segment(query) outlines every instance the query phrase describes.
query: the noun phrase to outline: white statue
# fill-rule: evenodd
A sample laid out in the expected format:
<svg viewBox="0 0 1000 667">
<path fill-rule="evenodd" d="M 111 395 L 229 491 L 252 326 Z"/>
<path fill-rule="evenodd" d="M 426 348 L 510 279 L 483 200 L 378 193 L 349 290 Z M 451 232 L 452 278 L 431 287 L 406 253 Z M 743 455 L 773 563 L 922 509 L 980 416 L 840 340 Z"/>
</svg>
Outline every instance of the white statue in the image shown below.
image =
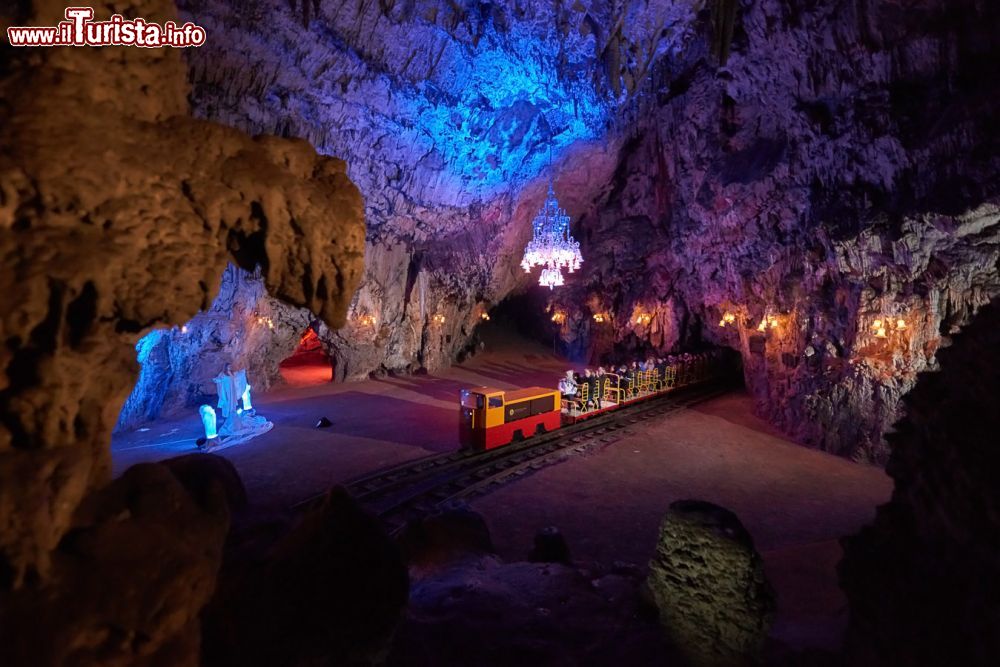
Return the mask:
<svg viewBox="0 0 1000 667">
<path fill-rule="evenodd" d="M 274 426 L 263 417 L 256 416 L 250 397 L 250 386 L 247 380 L 245 368 L 234 372 L 227 362 L 222 373 L 213 379 L 219 396 L 217 404 L 223 420 L 218 432 L 225 444 L 236 444 L 268 431 Z"/>
<path fill-rule="evenodd" d="M 205 435 L 206 441 L 210 441 L 218 437 L 217 428 L 217 420 L 215 410 L 209 405 L 201 405 L 199 410 L 205 431 Z"/>
<path fill-rule="evenodd" d="M 252 405 L 250 392 L 251 386 L 248 384 L 246 384 L 242 396 L 243 410 L 253 415 L 254 410 Z M 239 371 L 244 374 L 244 383 L 245 381 L 245 371 Z"/>
</svg>

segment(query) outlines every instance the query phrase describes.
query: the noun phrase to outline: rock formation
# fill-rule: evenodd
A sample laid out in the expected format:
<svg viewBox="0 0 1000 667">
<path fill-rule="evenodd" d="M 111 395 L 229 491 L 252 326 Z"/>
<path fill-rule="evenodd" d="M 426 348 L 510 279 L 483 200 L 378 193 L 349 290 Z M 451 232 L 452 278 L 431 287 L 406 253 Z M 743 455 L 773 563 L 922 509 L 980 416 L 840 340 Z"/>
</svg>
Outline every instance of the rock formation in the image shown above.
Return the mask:
<svg viewBox="0 0 1000 667">
<path fill-rule="evenodd" d="M 167 329 L 155 329 L 136 342 L 136 356 L 141 368 L 139 377 L 119 416 L 115 429 L 128 429 L 179 409 L 195 410 L 201 404 L 214 404 L 217 398 L 212 379 L 229 363 L 236 369 L 247 369 L 254 396 L 281 381 L 279 364 L 295 352 L 304 333 L 311 327 L 320 332 L 320 343 L 331 340 L 333 335 L 329 327 L 306 308 L 293 306 L 269 295 L 259 271 L 249 272 L 230 264 L 223 272 L 219 292 L 209 308 L 197 314 L 185 324 Z"/>
<path fill-rule="evenodd" d="M 940 371 L 921 374 L 914 388 L 905 398 L 907 416 L 888 437 L 893 449 L 886 469 L 896 483 L 891 501 L 879 508 L 875 523 L 844 542 L 845 557 L 840 566 L 841 579 L 851 607 L 846 657 L 851 665 L 993 665 L 1000 654 L 1000 639 L 996 632 L 1000 617 L 1000 451 L 997 447 L 1000 419 L 997 404 L 1000 389 L 1000 299 L 996 299 L 954 338 L 953 345 L 939 352 Z"/>
<path fill-rule="evenodd" d="M 95 586 L 100 577 L 77 580 L 63 551 L 79 548 L 103 573 L 116 556 L 100 544 L 67 542 L 69 530 L 87 518 L 82 500 L 98 506 L 94 531 L 124 531 L 116 539 L 132 542 L 130 513 L 118 514 L 116 502 L 144 502 L 144 484 L 161 489 L 163 506 L 151 511 L 157 522 L 173 529 L 135 531 L 135 550 L 154 552 L 161 561 L 178 562 L 178 577 L 196 567 L 198 577 L 183 584 L 191 598 L 182 612 L 166 604 L 155 618 L 105 625 L 76 644 L 80 665 L 101 662 L 106 648 L 112 665 L 130 650 L 143 657 L 166 646 L 182 625 L 191 624 L 215 576 L 211 555 L 226 521 L 204 528 L 203 561 L 187 554 L 181 524 L 195 521 L 180 488 L 156 467 L 128 475 L 120 484 L 136 485 L 135 499 L 108 501 L 118 487 L 99 492 L 110 478 L 109 438 L 121 406 L 136 379 L 135 342 L 151 328 L 183 324 L 211 304 L 228 262 L 252 271 L 259 266 L 263 283 L 272 296 L 314 313 L 331 326 L 340 326 L 361 273 L 364 231 L 361 196 L 346 175 L 343 161 L 318 155 L 306 141 L 247 135 L 188 115 L 186 67 L 176 50 L 127 48 L 83 49 L 58 48 L 9 51 L 0 82 L 5 117 L 0 129 L 0 244 L 3 250 L 0 290 L 8 296 L 1 307 L 0 391 L 0 608 L 27 589 L 54 605 L 66 594 L 86 599 L 104 592 Z M 16 24 L 54 25 L 63 16 L 64 2 L 23 3 L 25 15 L 11 17 Z M 115 7 L 159 23 L 174 16 L 170 2 L 138 1 Z M 177 581 L 143 580 L 151 598 L 170 595 Z M 128 581 L 111 605 L 130 603 Z M 81 609 L 79 623 L 100 622 Z"/>
<path fill-rule="evenodd" d="M 692 665 L 720 666 L 753 664 L 760 658 L 775 607 L 774 594 L 764 575 L 762 560 L 754 548 L 752 538 L 732 512 L 704 501 L 683 500 L 672 503 L 662 523 L 655 553 L 649 565 L 648 587 L 660 614 L 660 621 L 671 641 Z"/>
</svg>

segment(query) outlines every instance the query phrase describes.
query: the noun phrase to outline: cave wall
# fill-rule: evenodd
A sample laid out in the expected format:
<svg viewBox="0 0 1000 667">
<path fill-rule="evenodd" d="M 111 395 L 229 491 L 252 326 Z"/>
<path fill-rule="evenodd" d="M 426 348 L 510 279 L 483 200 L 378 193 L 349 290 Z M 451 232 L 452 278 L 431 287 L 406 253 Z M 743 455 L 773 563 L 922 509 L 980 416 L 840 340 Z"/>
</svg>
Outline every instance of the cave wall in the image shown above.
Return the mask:
<svg viewBox="0 0 1000 667">
<path fill-rule="evenodd" d="M 363 202 L 342 161 L 318 155 L 305 141 L 264 136 L 252 138 L 237 130 L 190 117 L 186 68 L 180 52 L 169 49 L 59 49 L 7 50 L 0 88 L 6 111 L 0 130 L 0 238 L 3 249 L 0 289 L 19 298 L 5 299 L 0 307 L 0 329 L 5 342 L 0 357 L 0 595 L 28 586 L 48 591 L 35 599 L 58 605 L 58 590 L 79 568 L 59 543 L 71 528 L 94 518 L 77 512 L 82 500 L 110 481 L 110 433 L 137 375 L 134 344 L 150 329 L 183 324 L 212 304 L 224 270 L 231 262 L 249 271 L 260 265 L 262 283 L 273 297 L 315 313 L 332 327 L 342 325 L 361 272 L 364 237 Z M 15 21 L 53 26 L 62 16 L 64 4 L 41 1 L 23 7 Z M 170 2 L 135 1 L 122 9 L 158 22 L 176 17 Z M 121 568 L 137 577 L 123 584 L 141 592 L 160 585 L 120 562 Z M 221 541 L 226 529 L 223 520 L 213 535 Z M 103 641 L 99 631 L 84 641 Z M 197 599 L 187 611 L 197 615 Z"/>
<path fill-rule="evenodd" d="M 585 260 L 583 275 L 553 297 L 553 306 L 568 316 L 560 332 L 567 346 L 600 351 L 619 346 L 660 349 L 701 340 L 733 347 L 743 354 L 746 378 L 760 413 L 800 441 L 858 459 L 884 462 L 888 451 L 882 436 L 901 415 L 901 398 L 922 370 L 935 368 L 935 351 L 999 290 L 1000 223 L 997 79 L 996 3 L 905 3 L 860 1 L 835 5 L 763 1 L 739 4 L 728 61 L 720 66 L 710 12 L 699 16 L 700 37 L 652 74 L 643 114 L 624 145 L 613 178 L 577 226 Z M 877 338 L 872 322 L 886 316 L 905 319 L 906 329 Z M 779 325 L 762 333 L 756 327 L 770 313 Z M 732 325 L 718 326 L 726 311 L 736 316 Z M 611 323 L 597 324 L 590 316 L 606 313 Z M 649 324 L 636 321 L 640 312 L 651 314 Z"/>
<path fill-rule="evenodd" d="M 858 534 L 842 540 L 845 555 L 838 569 L 851 608 L 846 644 L 846 665 L 993 665 L 1000 654 L 1000 639 L 996 632 L 1000 617 L 1000 454 L 996 445 L 1000 422 L 997 401 L 1000 391 L 1000 299 L 993 299 L 939 356 L 940 371 L 921 374 L 913 390 L 905 397 L 907 416 L 888 437 L 893 448 L 886 470 L 895 482 L 891 500 L 878 508 L 875 521 Z"/>
</svg>

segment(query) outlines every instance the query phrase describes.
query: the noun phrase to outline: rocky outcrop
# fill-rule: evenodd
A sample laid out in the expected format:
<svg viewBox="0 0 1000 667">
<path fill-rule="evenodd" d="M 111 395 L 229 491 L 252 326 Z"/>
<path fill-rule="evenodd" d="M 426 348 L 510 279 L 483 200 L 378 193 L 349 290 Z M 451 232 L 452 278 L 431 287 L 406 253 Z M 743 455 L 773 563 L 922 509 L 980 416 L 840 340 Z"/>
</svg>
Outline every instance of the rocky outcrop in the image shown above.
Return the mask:
<svg viewBox="0 0 1000 667">
<path fill-rule="evenodd" d="M 1000 419 L 996 406 L 1000 383 L 1000 299 L 996 299 L 956 336 L 951 346 L 939 352 L 940 371 L 921 374 L 913 390 L 905 398 L 907 416 L 888 437 L 893 449 L 886 470 L 896 483 L 891 501 L 879 508 L 875 522 L 844 542 L 845 556 L 840 566 L 841 581 L 851 608 L 846 654 L 851 665 L 993 665 L 1000 654 L 1000 639 L 996 632 L 1000 618 L 1000 543 L 1000 453 L 996 445 Z"/>
<path fill-rule="evenodd" d="M 195 410 L 202 404 L 214 405 L 218 399 L 213 379 L 229 364 L 235 369 L 247 369 L 253 396 L 281 382 L 280 363 L 295 353 L 304 334 L 311 329 L 318 332 L 317 343 L 322 348 L 324 341 L 328 349 L 333 336 L 331 329 L 306 308 L 294 306 L 268 295 L 260 269 L 250 272 L 230 264 L 223 273 L 218 294 L 208 309 L 198 313 L 185 324 L 167 329 L 155 329 L 141 338 L 135 345 L 137 359 L 140 365 L 139 377 L 119 415 L 115 430 L 125 430 L 181 409 Z"/>
<path fill-rule="evenodd" d="M 5 342 L 0 358 L 0 595 L 29 586 L 55 601 L 72 592 L 53 554 L 73 524 L 73 516 L 84 497 L 110 481 L 109 437 L 122 403 L 136 379 L 133 345 L 150 328 L 182 324 L 212 303 L 224 269 L 231 262 L 249 271 L 261 266 L 261 278 L 270 295 L 316 314 L 331 326 L 341 325 L 361 271 L 364 229 L 361 198 L 340 160 L 320 156 L 304 141 L 263 136 L 253 139 L 238 131 L 188 116 L 186 72 L 180 52 L 170 49 L 58 49 L 9 51 L 0 86 L 5 111 L 0 131 L 0 241 L 3 251 L 0 290 L 11 296 L 0 307 L 0 331 Z M 164 609 L 137 633 L 103 638 L 87 645 L 96 649 L 103 641 L 141 644 L 162 622 L 168 635 L 193 618 L 194 601 L 187 616 Z M 170 543 L 186 530 L 176 527 L 135 546 L 163 559 L 185 559 Z M 38 1 L 13 20 L 53 26 L 62 16 L 64 4 Z M 116 8 L 160 23 L 174 16 L 170 2 L 136 2 Z M 200 572 L 195 590 L 209 590 L 211 564 L 193 559 Z M 179 500 L 156 511 L 177 512 L 178 526 L 185 515 Z M 111 559 L 88 567 L 110 567 Z M 115 554 L 99 551 L 96 561 Z"/>
<path fill-rule="evenodd" d="M 704 501 L 684 500 L 672 503 L 661 525 L 656 551 L 649 565 L 649 574 L 646 584 L 659 611 L 661 622 L 670 640 L 692 665 L 747 665 L 756 663 L 761 656 L 775 608 L 774 594 L 764 575 L 763 562 L 754 548 L 751 536 L 732 512 Z"/>
</svg>

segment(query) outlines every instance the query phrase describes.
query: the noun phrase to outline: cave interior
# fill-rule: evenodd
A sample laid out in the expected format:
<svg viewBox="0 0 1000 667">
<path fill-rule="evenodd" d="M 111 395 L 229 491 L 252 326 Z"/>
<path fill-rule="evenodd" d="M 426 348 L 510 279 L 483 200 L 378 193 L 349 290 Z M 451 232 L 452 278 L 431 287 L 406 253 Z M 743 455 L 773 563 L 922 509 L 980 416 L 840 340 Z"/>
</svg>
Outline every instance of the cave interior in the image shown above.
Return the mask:
<svg viewBox="0 0 1000 667">
<path fill-rule="evenodd" d="M 26 0 L 0 8 L 0 238 L 2 242 L 0 382 L 0 664 L 5 666 L 508 665 L 879 666 L 1000 665 L 1000 83 L 1000 5 L 993 0 L 128 0 L 75 10 L 47 0 Z"/>
</svg>

